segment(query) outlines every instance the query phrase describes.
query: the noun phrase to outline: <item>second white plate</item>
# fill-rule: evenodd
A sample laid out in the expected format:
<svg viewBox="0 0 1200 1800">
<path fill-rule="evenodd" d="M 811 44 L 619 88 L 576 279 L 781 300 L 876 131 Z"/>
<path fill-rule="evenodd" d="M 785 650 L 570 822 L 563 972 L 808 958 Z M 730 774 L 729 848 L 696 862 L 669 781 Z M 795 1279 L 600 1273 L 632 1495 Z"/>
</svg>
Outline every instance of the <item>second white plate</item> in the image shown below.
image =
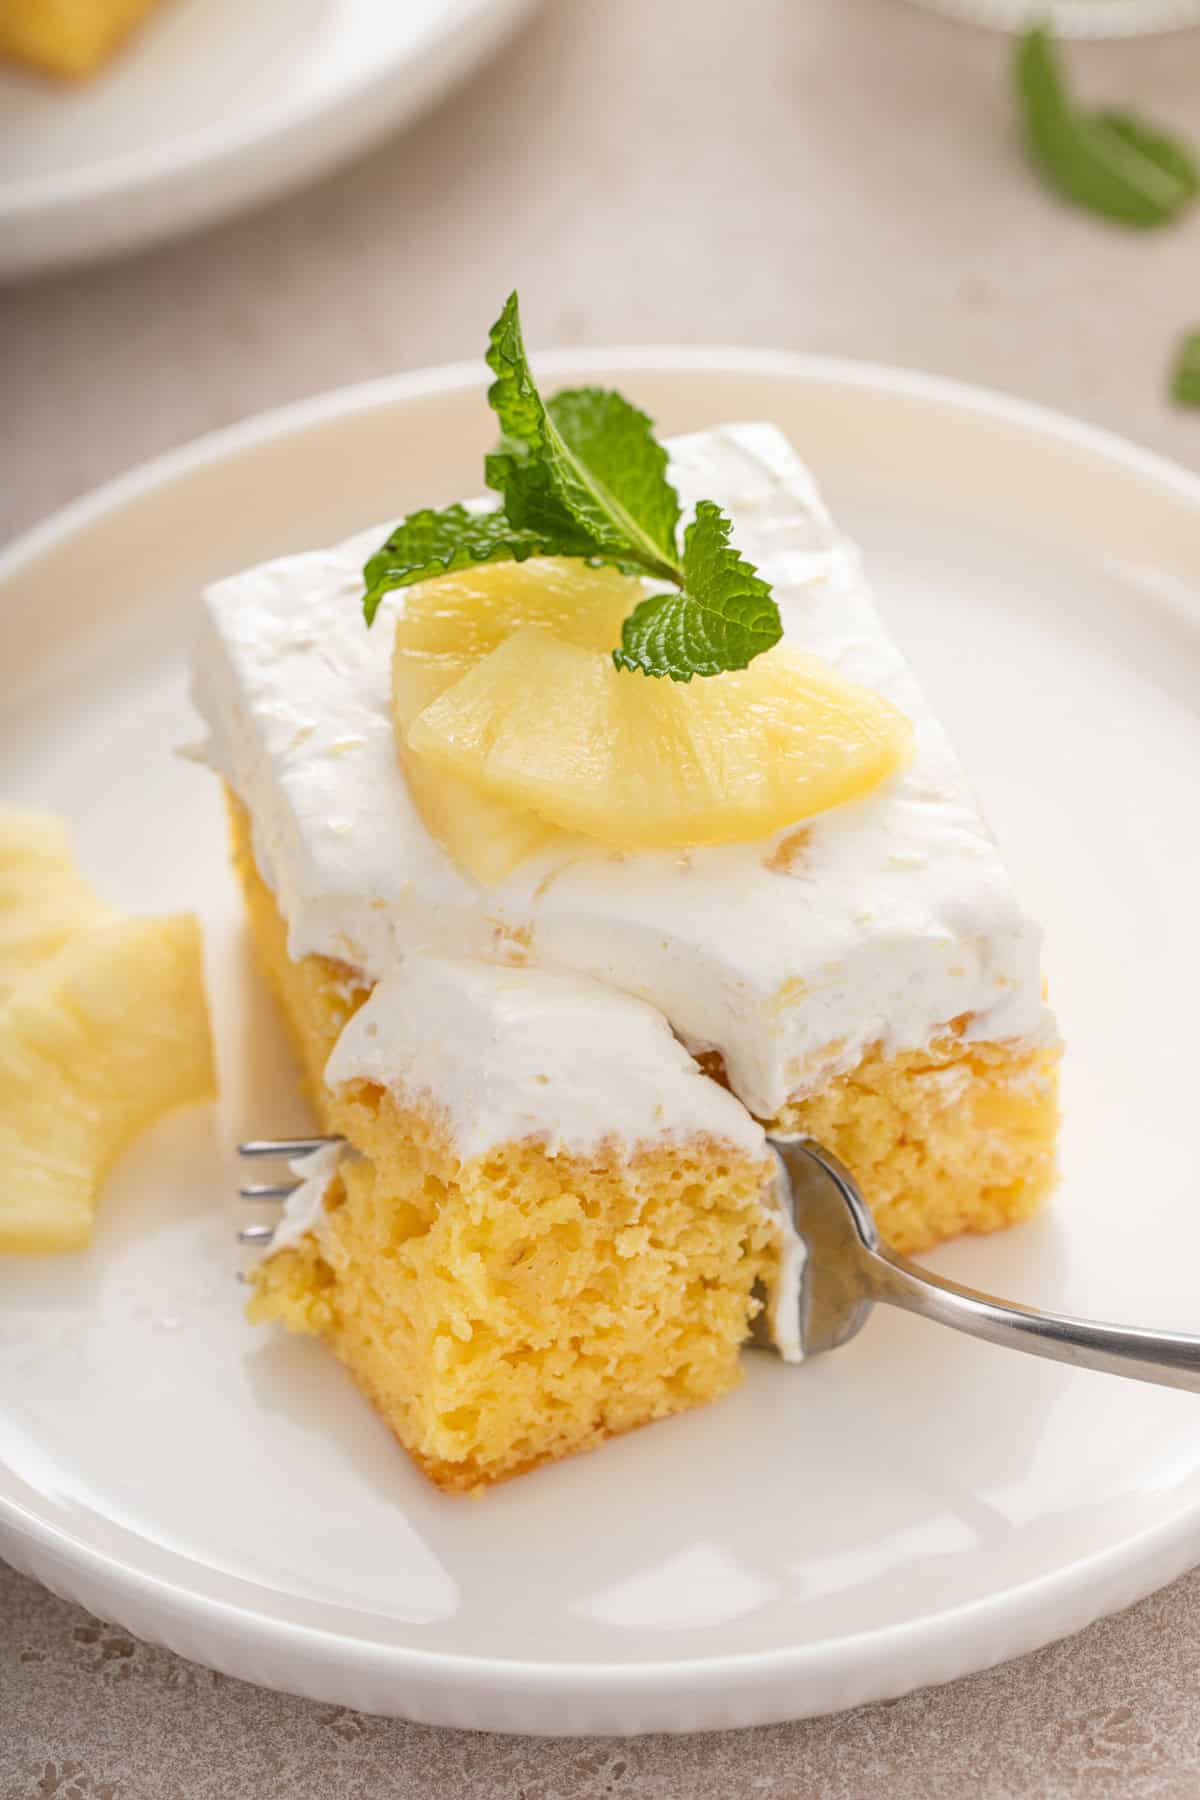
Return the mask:
<svg viewBox="0 0 1200 1800">
<path fill-rule="evenodd" d="M 105 1196 L 97 1245 L 77 1258 L 0 1265 L 0 1550 L 21 1567 L 129 1628 L 233 1674 L 347 1705 L 456 1725 L 552 1733 L 738 1726 L 842 1707 L 961 1674 L 1042 1643 L 1142 1594 L 1200 1555 L 1200 1435 L 1196 1399 L 1057 1367 L 955 1338 L 913 1318 L 880 1315 L 846 1350 L 798 1371 L 752 1357 L 746 1387 L 727 1401 L 467 1502 L 441 1497 L 418 1476 L 343 1373 L 317 1345 L 247 1328 L 239 1313 L 229 1148 L 240 1133 L 284 1131 L 301 1120 L 278 1030 L 246 957 L 215 781 L 170 753 L 198 730 L 184 698 L 187 644 L 202 582 L 266 555 L 317 544 L 416 504 L 475 491 L 490 430 L 479 370 L 446 370 L 328 398 L 201 444 L 126 479 L 33 535 L 0 568 L 0 792 L 70 814 L 87 867 L 105 894 L 134 910 L 198 907 L 205 921 L 225 1096 L 219 1116 L 178 1116 L 137 1146 Z M 1112 438 L 1001 399 L 882 369 L 735 352 L 630 352 L 545 359 L 550 381 L 612 380 L 676 431 L 743 416 L 775 419 L 810 459 L 838 516 L 863 543 L 884 610 L 964 753 L 1030 907 L 1048 923 L 1047 968 L 1068 1039 L 1064 1183 L 1044 1219 L 1003 1236 L 947 1247 L 935 1262 L 961 1280 L 1035 1303 L 1164 1327 L 1196 1328 L 1200 1182 L 1194 1140 L 1200 840 L 1193 827 L 1200 770 L 1200 481 Z"/>
<path fill-rule="evenodd" d="M 183 233 L 265 201 L 334 167 L 407 121 L 489 56 L 536 0 L 166 0 L 110 63 L 88 82 L 74 87 L 0 65 L 0 279 L 95 259 Z"/>
</svg>

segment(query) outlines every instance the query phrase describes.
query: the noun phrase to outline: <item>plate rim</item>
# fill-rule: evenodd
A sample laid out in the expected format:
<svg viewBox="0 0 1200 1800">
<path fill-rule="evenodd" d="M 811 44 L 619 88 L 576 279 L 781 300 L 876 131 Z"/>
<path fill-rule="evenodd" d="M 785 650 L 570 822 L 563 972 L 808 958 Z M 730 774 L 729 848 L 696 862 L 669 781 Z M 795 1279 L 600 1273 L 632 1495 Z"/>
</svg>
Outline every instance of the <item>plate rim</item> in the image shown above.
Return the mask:
<svg viewBox="0 0 1200 1800">
<path fill-rule="evenodd" d="M 178 1624 L 230 1642 L 228 1672 L 323 1698 L 287 1659 L 298 1656 L 305 1670 L 344 1665 L 349 1675 L 417 1682 L 396 1694 L 397 1710 L 429 1722 L 546 1733 L 713 1728 L 715 1723 L 762 1724 L 883 1698 L 926 1684 L 954 1679 L 1040 1647 L 1144 1596 L 1193 1565 L 1200 1550 L 1200 1500 L 1187 1500 L 1137 1532 L 1004 1590 L 903 1622 L 800 1645 L 629 1661 L 540 1661 L 391 1644 L 280 1616 L 241 1601 L 206 1594 L 86 1540 L 0 1492 L 0 1542 L 15 1565 L 74 1598 L 68 1576 L 126 1607 L 125 1622 L 145 1636 Z M 875 391 L 1012 424 L 1101 458 L 1200 513 L 1200 474 L 1119 434 L 1024 399 L 938 375 L 854 359 L 765 349 L 671 345 L 557 350 L 533 358 L 546 376 L 586 377 L 600 374 L 749 375 Z M 486 386 L 483 362 L 462 361 L 369 380 L 266 411 L 151 458 L 58 509 L 0 551 L 0 608 L 9 583 L 73 536 L 215 463 L 329 423 Z M 729 1720 L 651 1716 L 649 1722 L 623 1723 L 620 1708 L 711 1699 L 723 1694 Z M 504 1702 L 590 1701 L 618 1712 L 584 1720 L 546 1715 L 509 1722 Z M 264 1674 L 255 1653 L 282 1659 Z M 1191 623 L 1200 624 L 1199 606 L 1188 609 Z"/>
<path fill-rule="evenodd" d="M 1050 1574 L 1031 1577 L 995 1596 L 983 1597 L 924 1616 L 919 1627 L 907 1622 L 854 1632 L 812 1644 L 703 1656 L 592 1662 L 471 1655 L 356 1638 L 322 1627 L 280 1620 L 266 1611 L 190 1591 L 108 1553 L 81 1546 L 80 1540 L 0 1494 L 0 1543 L 25 1520 L 26 1536 L 67 1564 L 85 1559 L 74 1554 L 82 1548 L 95 1573 L 186 1620 L 193 1613 L 204 1614 L 204 1623 L 233 1625 L 244 1635 L 249 1627 L 265 1647 L 289 1648 L 299 1639 L 307 1649 L 350 1651 L 362 1665 L 411 1666 L 407 1672 L 482 1679 L 482 1686 L 494 1688 L 525 1679 L 539 1692 L 568 1697 L 635 1684 L 662 1688 L 683 1677 L 690 1687 L 726 1687 L 731 1676 L 805 1676 L 813 1664 L 827 1672 L 862 1666 L 865 1650 L 886 1661 L 899 1650 L 911 1651 L 917 1633 L 926 1654 L 981 1623 L 1000 1624 L 1011 1611 L 1020 1622 L 1029 1618 L 1024 1603 L 1035 1591 L 1062 1583 L 1070 1588 L 1072 1598 L 1089 1593 L 1095 1576 L 1127 1561 L 1130 1547 L 1148 1545 L 1156 1555 L 1155 1568 L 1169 1571 L 1110 1606 L 1107 1597 L 1068 1615 L 1072 1620 L 1046 1637 L 1034 1631 L 1026 1650 L 1072 1633 L 1151 1592 L 1195 1564 L 1190 1553 L 1175 1567 L 1167 1555 L 1178 1543 L 1183 1522 L 1200 1527 L 1200 1501 L 1183 1504 L 1175 1513 L 1126 1539 L 1073 1560 Z M 1026 1652 L 1019 1647 L 935 1679 L 947 1681 Z M 903 1685 L 903 1692 L 935 1680 L 926 1677 Z"/>
<path fill-rule="evenodd" d="M 768 376 L 872 390 L 984 416 L 1030 430 L 1100 457 L 1167 490 L 1175 497 L 1200 508 L 1200 472 L 1117 431 L 999 389 L 900 365 L 851 357 L 726 344 L 676 345 L 668 344 L 557 348 L 530 354 L 535 370 L 548 376 L 593 376 L 625 369 L 634 374 Z M 25 565 L 92 521 L 193 471 L 293 433 L 400 404 L 487 385 L 491 378 L 483 359 L 460 360 L 371 378 L 270 407 L 146 458 L 55 509 L 0 548 L 0 581 L 7 581 Z"/>
<path fill-rule="evenodd" d="M 1161 35 L 1195 28 L 1200 21 L 1196 0 L 1154 0 L 1153 9 L 1148 9 L 1144 0 L 1109 0 L 1111 15 L 1097 7 L 1094 0 L 1002 0 L 912 0 L 923 9 L 954 20 L 1001 33 L 1014 34 L 1027 27 L 1046 12 L 1057 35 L 1102 41 L 1148 35 Z"/>
</svg>

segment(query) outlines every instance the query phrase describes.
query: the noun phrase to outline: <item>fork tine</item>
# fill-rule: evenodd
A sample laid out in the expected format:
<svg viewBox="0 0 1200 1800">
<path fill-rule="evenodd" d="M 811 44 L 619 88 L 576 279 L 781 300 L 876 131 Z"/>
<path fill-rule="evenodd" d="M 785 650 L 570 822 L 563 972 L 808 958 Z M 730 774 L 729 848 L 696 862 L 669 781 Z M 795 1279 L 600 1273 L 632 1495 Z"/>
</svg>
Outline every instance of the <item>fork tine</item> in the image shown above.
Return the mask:
<svg viewBox="0 0 1200 1800">
<path fill-rule="evenodd" d="M 345 1140 L 336 1136 L 313 1136 L 304 1138 L 247 1140 L 237 1146 L 238 1156 L 249 1159 L 268 1158 L 299 1158 L 328 1147 L 340 1144 Z M 244 1201 L 282 1203 L 302 1186 L 301 1180 L 260 1183 L 248 1183 L 238 1188 L 238 1197 Z M 245 1225 L 237 1231 L 237 1242 L 262 1250 L 270 1246 L 275 1238 L 275 1225 L 265 1224 Z M 248 1278 L 240 1271 L 237 1278 L 243 1282 Z"/>
<path fill-rule="evenodd" d="M 237 1238 L 240 1243 L 251 1245 L 260 1246 L 269 1244 L 274 1239 L 274 1227 L 268 1225 L 256 1224 L 243 1227 L 238 1231 Z"/>
<path fill-rule="evenodd" d="M 276 1140 L 249 1140 L 238 1145 L 238 1155 L 247 1158 L 256 1158 L 272 1156 L 302 1156 L 344 1141 L 338 1136 L 315 1136 L 314 1137 Z"/>
</svg>

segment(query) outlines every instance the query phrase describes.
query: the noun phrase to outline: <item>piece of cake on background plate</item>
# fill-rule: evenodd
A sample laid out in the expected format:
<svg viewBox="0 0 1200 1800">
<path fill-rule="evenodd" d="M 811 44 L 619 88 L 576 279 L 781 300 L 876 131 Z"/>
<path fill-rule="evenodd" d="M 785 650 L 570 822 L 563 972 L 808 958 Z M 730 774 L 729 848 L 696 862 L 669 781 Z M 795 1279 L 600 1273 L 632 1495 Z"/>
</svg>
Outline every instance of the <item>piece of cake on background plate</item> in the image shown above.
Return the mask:
<svg viewBox="0 0 1200 1800">
<path fill-rule="evenodd" d="M 265 565 L 209 590 L 193 688 L 230 796 L 235 850 L 261 961 L 282 1003 L 322 1125 L 348 1142 L 311 1172 L 254 1278 L 253 1316 L 321 1334 L 344 1359 L 421 1466 L 446 1488 L 473 1488 L 724 1392 L 737 1381 L 737 1352 L 764 1304 L 779 1347 L 794 1354 L 799 1255 L 779 1198 L 765 1133 L 809 1134 L 853 1169 L 888 1243 L 905 1252 L 1028 1217 L 1055 1175 L 1057 1036 L 1043 1000 L 1039 933 L 1023 912 L 949 743 L 875 611 L 855 550 L 835 531 L 798 456 L 772 425 L 738 423 L 671 441 L 669 472 L 685 513 L 730 521 L 743 590 L 774 599 L 782 642 L 708 678 L 657 681 L 609 657 L 632 613 L 663 584 L 557 557 L 460 569 L 387 598 L 370 633 L 361 619 L 362 567 L 379 534 Z M 475 533 L 479 507 L 441 514 Z"/>
<path fill-rule="evenodd" d="M 162 0 L 0 0 L 0 58 L 7 57 L 53 75 L 74 79 L 86 77 L 98 69 L 148 14 L 162 4 Z"/>
</svg>

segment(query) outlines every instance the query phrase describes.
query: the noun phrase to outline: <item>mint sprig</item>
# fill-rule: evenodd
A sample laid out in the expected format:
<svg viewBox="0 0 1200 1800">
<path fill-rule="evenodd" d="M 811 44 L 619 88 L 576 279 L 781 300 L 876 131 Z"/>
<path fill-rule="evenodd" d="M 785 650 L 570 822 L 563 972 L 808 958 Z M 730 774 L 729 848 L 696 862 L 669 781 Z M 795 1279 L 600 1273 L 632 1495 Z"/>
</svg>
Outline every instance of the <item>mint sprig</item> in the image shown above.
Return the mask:
<svg viewBox="0 0 1200 1800">
<path fill-rule="evenodd" d="M 1078 108 L 1069 92 L 1059 58 L 1049 33 L 1041 27 L 1025 32 L 1017 47 L 1015 77 L 1029 151 L 1045 180 L 1071 203 L 1125 225 L 1149 229 L 1171 221 L 1193 201 L 1200 188 L 1200 173 L 1187 146 L 1128 113 L 1109 110 L 1091 113 Z"/>
<path fill-rule="evenodd" d="M 782 624 L 769 587 L 729 542 L 732 526 L 714 502 L 702 501 L 678 549 L 679 499 L 667 475 L 668 460 L 648 417 L 617 392 L 596 388 L 571 388 L 543 402 L 525 354 L 517 295 L 513 292 L 489 335 L 487 361 L 495 378 L 487 396 L 502 428 L 501 440 L 485 461 L 485 480 L 501 499 L 500 509 L 485 513 L 461 506 L 415 512 L 401 523 L 364 569 L 364 613 L 369 626 L 385 593 L 460 567 L 546 555 L 575 557 L 667 583 L 672 591 L 641 601 L 627 621 L 613 658 L 618 668 L 685 681 L 743 667 L 782 637 Z"/>
</svg>

